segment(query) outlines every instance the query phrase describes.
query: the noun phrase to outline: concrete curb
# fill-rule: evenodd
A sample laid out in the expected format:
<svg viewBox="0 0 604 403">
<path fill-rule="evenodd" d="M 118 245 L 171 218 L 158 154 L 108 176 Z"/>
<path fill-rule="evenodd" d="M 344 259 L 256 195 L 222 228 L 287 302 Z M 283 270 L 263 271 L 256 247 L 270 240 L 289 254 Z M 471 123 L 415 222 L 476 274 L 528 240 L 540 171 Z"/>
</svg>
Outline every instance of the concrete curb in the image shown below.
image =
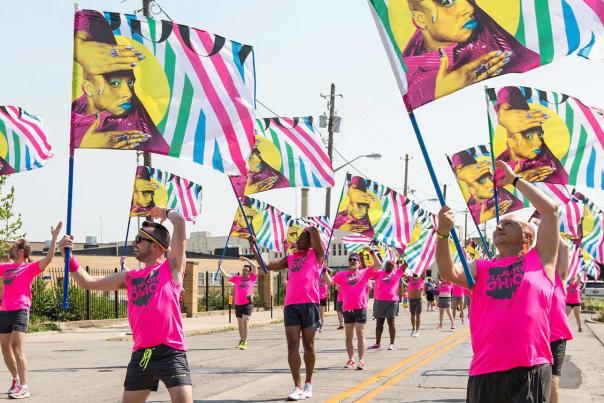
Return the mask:
<svg viewBox="0 0 604 403">
<path fill-rule="evenodd" d="M 597 340 L 604 346 L 604 340 L 598 336 L 597 332 L 591 327 L 591 324 L 595 324 L 600 322 L 585 320 L 586 327 L 588 327 Z"/>
</svg>

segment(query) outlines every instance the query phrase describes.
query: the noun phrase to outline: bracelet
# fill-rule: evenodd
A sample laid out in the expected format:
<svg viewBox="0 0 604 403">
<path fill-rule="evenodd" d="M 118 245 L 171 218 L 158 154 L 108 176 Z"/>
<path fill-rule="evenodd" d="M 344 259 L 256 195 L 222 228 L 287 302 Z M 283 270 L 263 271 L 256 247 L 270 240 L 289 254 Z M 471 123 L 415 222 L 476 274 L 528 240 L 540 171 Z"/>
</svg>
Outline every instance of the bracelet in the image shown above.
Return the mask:
<svg viewBox="0 0 604 403">
<path fill-rule="evenodd" d="M 165 210 L 167 211 L 165 212 L 166 218 L 170 218 L 168 216 L 170 212 L 176 210 L 172 208 L 169 208 Z"/>
<path fill-rule="evenodd" d="M 444 240 L 449 238 L 449 233 L 448 233 L 444 235 L 440 234 L 437 230 L 436 232 L 437 238 L 441 240 Z"/>
<path fill-rule="evenodd" d="M 517 186 L 517 182 L 522 178 L 520 176 L 516 176 L 512 182 L 512 184 L 515 188 Z"/>
<path fill-rule="evenodd" d="M 80 265 L 74 257 L 72 257 L 74 256 L 70 257 L 69 268 L 69 272 L 72 273 L 78 270 L 80 266 Z"/>
</svg>

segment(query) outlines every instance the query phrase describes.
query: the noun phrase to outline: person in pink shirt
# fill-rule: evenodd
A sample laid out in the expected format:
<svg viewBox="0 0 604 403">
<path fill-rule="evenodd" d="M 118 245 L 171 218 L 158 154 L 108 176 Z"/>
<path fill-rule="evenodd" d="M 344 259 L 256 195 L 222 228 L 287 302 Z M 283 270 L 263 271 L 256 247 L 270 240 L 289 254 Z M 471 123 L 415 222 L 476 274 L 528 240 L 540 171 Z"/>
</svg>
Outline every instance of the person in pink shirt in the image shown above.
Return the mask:
<svg viewBox="0 0 604 403">
<path fill-rule="evenodd" d="M 343 301 L 343 314 L 345 326 L 346 343 L 346 347 L 348 358 L 345 368 L 355 368 L 353 338 L 355 332 L 357 339 L 357 345 L 359 360 L 356 364 L 356 369 L 363 370 L 365 366 L 364 356 L 366 347 L 365 334 L 365 325 L 367 321 L 367 311 L 369 292 L 368 284 L 373 274 L 373 269 L 361 269 L 361 265 L 360 256 L 356 253 L 351 253 L 348 258 L 348 270 L 337 273 L 333 278 L 329 277 L 325 280 L 330 284 L 335 284 L 339 285 Z"/>
<path fill-rule="evenodd" d="M 251 317 L 253 309 L 253 303 L 254 287 L 256 283 L 258 271 L 256 266 L 251 260 L 241 256 L 239 259 L 245 263 L 242 269 L 242 274 L 232 275 L 228 273 L 222 268 L 221 261 L 219 263 L 219 267 L 223 276 L 228 279 L 229 282 L 233 283 L 234 292 L 235 314 L 237 319 L 238 329 L 240 340 L 236 348 L 242 350 L 247 349 L 247 339 L 249 327 L 249 321 Z"/>
<path fill-rule="evenodd" d="M 399 294 L 400 288 L 399 284 L 404 270 L 402 266 L 396 267 L 394 261 L 388 260 L 383 264 L 377 252 L 371 251 L 376 263 L 372 277 L 375 281 L 374 294 L 373 316 L 376 320 L 376 343 L 368 349 L 379 349 L 381 346 L 381 338 L 384 327 L 384 322 L 387 320 L 390 340 L 388 350 L 394 350 L 394 343 L 396 335 L 395 318 L 398 314 L 399 310 Z"/>
<path fill-rule="evenodd" d="M 567 288 L 566 301 L 566 311 L 567 317 L 571 311 L 574 312 L 575 317 L 578 329 L 578 332 L 582 332 L 581 318 L 580 314 L 581 310 L 581 295 L 582 284 L 581 280 L 580 275 L 577 274 L 570 282 Z"/>
<path fill-rule="evenodd" d="M 80 287 L 92 290 L 113 291 L 125 287 L 128 297 L 128 318 L 132 331 L 133 342 L 132 356 L 125 375 L 123 402 L 145 402 L 151 391 L 157 391 L 160 380 L 164 383 L 170 395 L 172 402 L 192 403 L 192 384 L 189 367 L 186 356 L 186 348 L 181 317 L 179 297 L 182 290 L 186 259 L 185 255 L 186 243 L 185 219 L 181 213 L 173 209 L 154 208 L 149 212 L 153 218 L 160 219 L 161 223 L 149 221 L 143 222 L 132 244 L 136 259 L 144 265 L 143 269 L 123 271 L 104 277 L 91 276 L 81 267 L 73 255 L 70 261 L 70 271 L 73 278 Z M 61 250 L 73 247 L 73 236 L 65 235 L 60 243 Z M 168 230 L 162 224 L 167 218 L 174 227 L 172 239 Z"/>
<path fill-rule="evenodd" d="M 294 384 L 294 391 L 286 398 L 291 401 L 301 400 L 312 397 L 312 377 L 316 359 L 314 346 L 315 334 L 320 325 L 320 302 L 319 279 L 322 275 L 326 280 L 327 284 L 331 284 L 328 273 L 323 268 L 325 252 L 318 228 L 310 226 L 306 228 L 300 235 L 296 242 L 294 252 L 276 261 L 269 262 L 267 266 L 268 270 L 287 270 L 288 281 L 284 304 L 284 321 L 288 350 L 288 361 Z M 301 365 L 299 350 L 301 338 L 303 346 L 306 378 L 302 386 L 300 371 Z M 254 247 L 252 248 L 257 261 L 261 261 Z"/>
<path fill-rule="evenodd" d="M 485 402 L 547 402 L 550 397 L 553 358 L 550 346 L 551 333 L 549 316 L 555 285 L 555 275 L 559 238 L 558 205 L 539 189 L 515 174 L 510 166 L 498 160 L 495 167 L 503 174 L 497 182 L 497 186 L 513 185 L 534 206 L 542 217 L 537 233 L 528 222 L 516 216 L 507 215 L 500 220 L 493 234 L 493 240 L 499 255 L 489 260 L 479 259 L 469 263 L 470 272 L 476 281 L 472 288 L 472 305 L 470 327 L 473 356 L 470 366 L 466 401 L 470 403 Z M 454 225 L 455 213 L 450 207 L 444 206 L 439 213 L 437 235 L 436 260 L 438 269 L 442 277 L 469 289 L 469 283 L 461 266 L 454 263 L 450 252 L 448 236 Z"/>
<path fill-rule="evenodd" d="M 422 297 L 425 285 L 424 281 L 424 277 L 417 274 L 414 274 L 408 278 L 407 282 L 409 297 L 409 308 L 412 327 L 411 337 L 419 338 L 420 319 L 422 310 Z"/>
<path fill-rule="evenodd" d="M 320 326 L 318 330 L 321 333 L 324 325 L 324 313 L 327 307 L 329 294 L 329 288 L 322 275 L 319 279 L 320 315 Z M 333 271 L 325 265 L 323 269 L 330 273 Z"/>
<path fill-rule="evenodd" d="M 452 311 L 453 319 L 455 320 L 457 310 L 459 310 L 460 320 L 461 318 L 461 324 L 464 324 L 464 288 L 453 283 L 451 291 L 452 303 Z"/>
<path fill-rule="evenodd" d="M 343 330 L 344 328 L 343 313 L 343 305 L 342 294 L 339 288 L 339 287 L 336 286 L 337 299 L 336 304 L 336 308 L 338 319 L 338 326 L 337 330 Z"/>
<path fill-rule="evenodd" d="M 42 273 L 53 259 L 56 247 L 56 242 L 62 226 L 60 221 L 56 227 L 51 227 L 51 242 L 46 256 L 40 260 L 32 262 L 30 258 L 32 248 L 26 239 L 19 239 L 13 243 L 8 252 L 10 263 L 0 265 L 0 274 L 3 280 L 2 295 L 2 300 L 0 308 L 0 343 L 5 364 L 12 377 L 12 382 L 8 394 L 9 398 L 18 399 L 30 397 L 27 374 L 27 361 L 24 351 L 25 335 L 28 331 L 29 311 L 32 301 L 31 287 L 35 277 Z"/>
<path fill-rule="evenodd" d="M 438 298 L 439 316 L 439 324 L 436 329 L 442 329 L 443 323 L 444 313 L 446 312 L 450 320 L 451 324 L 451 329 L 455 329 L 454 320 L 451 310 L 451 296 L 452 288 L 453 284 L 449 281 L 444 279 L 439 275 L 438 277 L 440 281 L 439 284 L 439 294 Z"/>
</svg>

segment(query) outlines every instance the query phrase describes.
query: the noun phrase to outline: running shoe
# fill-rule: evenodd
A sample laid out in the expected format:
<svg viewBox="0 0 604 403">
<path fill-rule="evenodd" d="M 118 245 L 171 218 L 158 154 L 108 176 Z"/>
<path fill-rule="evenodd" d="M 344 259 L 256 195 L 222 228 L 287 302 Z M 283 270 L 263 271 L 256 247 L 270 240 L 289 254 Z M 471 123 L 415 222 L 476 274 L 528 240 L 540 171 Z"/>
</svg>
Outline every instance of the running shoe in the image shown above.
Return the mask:
<svg viewBox="0 0 604 403">
<path fill-rule="evenodd" d="M 394 344 L 390 344 L 388 348 L 388 350 L 394 350 L 395 348 Z"/>
<path fill-rule="evenodd" d="M 443 329 L 442 328 L 442 324 L 440 324 L 437 326 L 437 330 Z"/>
<path fill-rule="evenodd" d="M 18 391 L 18 390 L 20 386 L 19 382 L 17 379 L 13 379 L 12 382 L 11 386 L 7 393 L 10 394 L 15 392 Z"/>
<path fill-rule="evenodd" d="M 308 383 L 305 383 L 303 389 L 303 393 L 305 398 L 312 398 L 312 384 Z"/>
<path fill-rule="evenodd" d="M 451 328 L 453 330 L 457 329 L 456 328 L 455 325 L 452 325 Z"/>
<path fill-rule="evenodd" d="M 364 370 L 365 364 L 366 363 L 362 360 L 360 360 L 357 365 L 357 370 Z"/>
<path fill-rule="evenodd" d="M 319 327 L 318 330 L 319 333 L 322 333 L 322 327 Z"/>
<path fill-rule="evenodd" d="M 415 333 L 415 329 L 414 331 L 413 329 L 410 335 L 410 337 L 414 337 Z"/>
<path fill-rule="evenodd" d="M 247 343 L 246 341 L 242 341 L 239 348 L 242 350 L 248 349 L 247 348 Z"/>
<path fill-rule="evenodd" d="M 583 332 L 582 328 L 580 328 L 579 327 L 578 332 Z"/>
<path fill-rule="evenodd" d="M 349 368 L 354 368 L 355 363 L 354 360 L 350 359 L 346 362 L 345 367 L 346 368 L 351 369 Z"/>
<path fill-rule="evenodd" d="M 345 328 L 344 327 L 343 325 L 339 325 L 337 329 L 337 330 L 341 330 Z"/>
<path fill-rule="evenodd" d="M 305 398 L 305 396 L 303 390 L 299 389 L 300 388 L 295 387 L 293 392 L 289 395 L 287 396 L 287 400 L 289 401 L 293 401 L 304 400 Z"/>
<path fill-rule="evenodd" d="M 369 349 L 379 349 L 381 347 L 379 343 L 378 345 L 377 343 L 369 347 Z"/>
<path fill-rule="evenodd" d="M 243 340 L 240 340 L 236 347 L 236 348 L 241 350 L 242 348 L 242 344 L 244 343 Z"/>
<path fill-rule="evenodd" d="M 418 330 L 417 332 L 416 330 L 413 336 L 415 338 L 419 338 Z"/>
<path fill-rule="evenodd" d="M 9 394 L 9 398 L 12 399 L 18 399 L 29 398 L 30 394 L 27 388 L 20 386 L 17 391 L 13 392 L 14 393 Z"/>
</svg>

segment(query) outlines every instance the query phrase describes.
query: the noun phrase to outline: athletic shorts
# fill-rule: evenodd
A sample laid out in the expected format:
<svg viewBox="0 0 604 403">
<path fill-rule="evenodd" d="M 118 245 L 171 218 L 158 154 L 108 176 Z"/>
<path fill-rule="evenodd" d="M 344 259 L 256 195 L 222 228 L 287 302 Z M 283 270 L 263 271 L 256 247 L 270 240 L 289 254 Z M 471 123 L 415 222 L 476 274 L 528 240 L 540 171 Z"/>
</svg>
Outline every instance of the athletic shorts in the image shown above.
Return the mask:
<svg viewBox="0 0 604 403">
<path fill-rule="evenodd" d="M 461 305 L 463 301 L 463 296 L 461 297 L 452 297 L 452 302 L 456 303 Z"/>
<path fill-rule="evenodd" d="M 417 298 L 419 299 L 410 299 L 410 301 L 409 310 L 411 315 L 417 315 L 421 314 L 422 311 L 422 307 L 421 298 Z"/>
<path fill-rule="evenodd" d="M 29 315 L 29 311 L 26 309 L 16 310 L 0 311 L 0 334 L 10 333 L 13 331 L 17 331 L 27 333 L 28 329 Z"/>
<path fill-rule="evenodd" d="M 451 297 L 440 297 L 439 295 L 438 300 L 438 307 L 441 308 L 451 308 Z"/>
<path fill-rule="evenodd" d="M 470 304 L 470 296 L 468 295 L 464 295 L 464 305 L 469 306 Z"/>
<path fill-rule="evenodd" d="M 343 312 L 343 301 L 337 301 L 336 304 L 336 311 L 339 312 Z"/>
<path fill-rule="evenodd" d="M 252 315 L 253 310 L 253 306 L 252 302 L 244 305 L 235 305 L 235 314 L 237 318 L 242 318 L 243 315 L 250 316 Z"/>
<path fill-rule="evenodd" d="M 581 303 L 576 304 L 572 304 L 566 303 L 566 306 L 572 308 L 576 307 L 580 307 L 581 305 Z"/>
<path fill-rule="evenodd" d="M 328 299 L 326 298 L 324 298 L 320 300 L 320 306 L 325 307 L 327 307 L 328 301 Z"/>
<path fill-rule="evenodd" d="M 293 304 L 285 306 L 284 311 L 284 323 L 285 327 L 296 326 L 300 326 L 304 329 L 309 328 L 319 329 L 320 325 L 320 315 L 319 304 L 309 303 L 302 303 L 300 304 Z"/>
<path fill-rule="evenodd" d="M 566 339 L 561 339 L 550 343 L 550 346 L 553 357 L 552 375 L 557 376 L 561 376 L 561 371 L 564 360 L 566 347 Z"/>
<path fill-rule="evenodd" d="M 426 298 L 428 302 L 433 302 L 435 298 L 435 297 L 433 292 L 430 292 L 426 293 Z"/>
<path fill-rule="evenodd" d="M 347 324 L 356 323 L 360 323 L 365 324 L 367 321 L 367 310 L 365 309 L 354 309 L 356 310 L 348 311 L 344 311 L 343 314 L 344 323 Z"/>
<path fill-rule="evenodd" d="M 398 315 L 399 309 L 399 305 L 398 301 L 374 300 L 373 309 L 373 317 L 377 319 L 378 318 L 393 318 Z"/>
<path fill-rule="evenodd" d="M 131 391 L 146 390 L 157 391 L 160 379 L 168 389 L 169 388 L 186 385 L 192 385 L 190 371 L 185 351 L 177 350 L 171 347 L 164 345 L 159 345 L 152 348 L 151 356 L 147 363 L 146 368 L 141 361 L 147 349 L 143 348 L 139 349 L 132 353 L 131 360 L 128 366 L 124 385 L 125 391 Z"/>
<path fill-rule="evenodd" d="M 551 367 L 548 363 L 530 367 L 520 367 L 505 371 L 491 373 L 474 376 L 470 376 L 468 380 L 467 395 L 466 401 L 469 403 L 482 403 L 486 402 L 493 403 L 521 402 L 544 403 L 549 401 L 551 386 Z"/>
</svg>

